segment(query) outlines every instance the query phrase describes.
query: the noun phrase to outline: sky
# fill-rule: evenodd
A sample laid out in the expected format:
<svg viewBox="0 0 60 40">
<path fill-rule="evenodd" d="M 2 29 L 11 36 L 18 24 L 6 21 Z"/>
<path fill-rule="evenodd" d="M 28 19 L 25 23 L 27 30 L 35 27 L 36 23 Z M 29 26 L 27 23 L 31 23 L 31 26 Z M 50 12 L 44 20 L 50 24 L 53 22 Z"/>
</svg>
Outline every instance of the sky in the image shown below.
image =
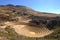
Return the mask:
<svg viewBox="0 0 60 40">
<path fill-rule="evenodd" d="M 31 8 L 37 11 L 44 12 L 53 13 L 60 14 L 60 0 L 0 0 L 0 5 L 12 4 L 17 5 L 23 5 Z"/>
</svg>

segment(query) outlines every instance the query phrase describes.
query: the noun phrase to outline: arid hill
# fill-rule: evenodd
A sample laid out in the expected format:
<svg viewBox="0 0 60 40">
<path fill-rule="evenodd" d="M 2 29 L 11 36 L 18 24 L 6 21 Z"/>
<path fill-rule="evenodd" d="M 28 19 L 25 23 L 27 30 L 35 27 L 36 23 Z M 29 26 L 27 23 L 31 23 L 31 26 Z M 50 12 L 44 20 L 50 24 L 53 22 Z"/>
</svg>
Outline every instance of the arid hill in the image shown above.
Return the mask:
<svg viewBox="0 0 60 40">
<path fill-rule="evenodd" d="M 22 6 L 22 5 L 12 5 L 12 4 L 8 4 L 8 5 L 0 5 L 0 40 L 4 40 L 5 39 L 5 40 L 20 40 L 21 39 L 21 40 L 24 40 L 25 38 L 24 39 L 21 39 L 22 36 L 20 37 L 20 35 L 19 34 L 22 34 L 23 35 L 24 33 L 23 32 L 26 32 L 21 29 L 21 30 L 19 28 L 22 28 L 20 27 L 22 24 L 23 26 L 25 25 L 26 26 L 27 25 L 27 27 L 23 29 L 26 29 L 27 28 L 27 30 L 26 30 L 27 32 L 28 33 L 28 31 L 27 30 L 29 29 L 31 31 L 33 30 L 34 32 L 30 32 L 30 33 L 36 34 L 34 32 L 37 32 L 38 31 L 38 32 L 41 32 L 40 34 L 37 33 L 38 35 L 30 35 L 30 34 L 24 35 L 24 36 L 28 36 L 29 37 L 30 36 L 30 37 L 41 37 L 41 36 L 39 36 L 41 34 L 43 36 L 43 34 L 45 34 L 46 33 L 46 35 L 47 35 L 47 33 L 51 33 L 51 35 L 54 35 L 57 32 L 53 30 L 57 30 L 58 28 L 60 28 L 60 14 L 54 14 L 54 13 L 39 12 L 32 9 L 31 8 L 25 6 Z M 47 40 L 48 38 L 47 37 L 49 37 L 50 38 L 50 35 L 47 36 L 45 36 L 42 38 L 43 40 L 46 39 Z M 56 34 L 57 35 L 58 34 L 58 38 L 56 40 L 58 40 L 60 36 L 60 31 L 58 31 L 59 33 Z M 12 32 L 12 30 L 8 27 L 13 26 L 11 27 L 13 29 L 14 32 Z M 33 28 L 37 28 L 37 29 L 33 29 Z M 53 33 L 50 32 L 54 31 Z M 23 31 L 22 33 L 20 32 Z M 20 31 L 18 31 L 19 29 Z M 42 31 L 44 31 L 43 33 Z M 32 38 L 31 40 L 33 40 Z M 11 33 L 10 30 L 11 30 Z M 17 26 L 17 25 L 19 25 Z M 18 27 L 18 26 L 20 26 Z M 32 27 L 30 28 L 30 27 Z M 39 28 L 41 28 L 39 29 Z M 5 37 L 5 36 L 7 36 Z M 51 38 L 53 40 L 53 39 Z M 27 39 L 27 40 L 29 40 Z M 14 27 L 13 27 L 14 26 Z M 30 29 L 31 29 L 31 30 Z M 26 34 L 26 33 L 25 33 Z M 42 34 L 41 33 L 42 33 Z M 6 35 L 5 34 L 6 34 Z M 1 37 L 2 36 L 2 37 Z M 17 37 L 18 36 L 18 37 Z M 40 38 L 39 38 L 40 39 Z"/>
</svg>

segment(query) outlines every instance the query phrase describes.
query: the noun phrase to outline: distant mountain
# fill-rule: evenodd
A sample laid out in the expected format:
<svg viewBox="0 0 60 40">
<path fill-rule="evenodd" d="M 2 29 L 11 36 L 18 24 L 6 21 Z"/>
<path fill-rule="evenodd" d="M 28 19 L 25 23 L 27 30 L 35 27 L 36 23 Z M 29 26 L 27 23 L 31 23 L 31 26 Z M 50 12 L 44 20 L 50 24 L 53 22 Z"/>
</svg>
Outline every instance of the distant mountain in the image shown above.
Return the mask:
<svg viewBox="0 0 60 40">
<path fill-rule="evenodd" d="M 46 13 L 46 12 L 39 12 L 32 9 L 30 8 L 25 6 L 22 6 L 22 5 L 12 5 L 12 4 L 8 4 L 8 5 L 0 5 L 0 11 L 6 12 L 5 11 L 16 11 L 16 12 L 23 12 L 23 13 L 28 13 L 28 14 L 36 15 L 36 16 L 48 16 L 48 17 L 60 16 L 60 14 Z M 3 11 L 4 10 L 4 11 Z"/>
</svg>

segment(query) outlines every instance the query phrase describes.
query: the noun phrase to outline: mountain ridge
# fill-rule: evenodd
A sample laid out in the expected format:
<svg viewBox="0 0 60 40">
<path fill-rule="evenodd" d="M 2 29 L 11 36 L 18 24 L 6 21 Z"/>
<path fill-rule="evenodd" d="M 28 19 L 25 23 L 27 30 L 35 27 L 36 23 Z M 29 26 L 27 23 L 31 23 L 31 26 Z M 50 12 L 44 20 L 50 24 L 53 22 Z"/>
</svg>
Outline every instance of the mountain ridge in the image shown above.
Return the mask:
<svg viewBox="0 0 60 40">
<path fill-rule="evenodd" d="M 41 16 L 48 16 L 49 17 L 60 16 L 60 14 L 49 13 L 45 12 L 39 12 L 34 10 L 30 8 L 25 6 L 20 6 L 22 5 L 18 6 L 20 5 L 15 5 L 15 6 L 11 4 L 6 5 L 0 6 L 0 11 L 4 10 L 6 11 L 7 10 L 13 11 L 22 12 L 22 11 L 28 13 L 29 15 L 29 13 L 34 15 Z M 4 12 L 5 11 L 3 11 L 3 12 Z"/>
</svg>

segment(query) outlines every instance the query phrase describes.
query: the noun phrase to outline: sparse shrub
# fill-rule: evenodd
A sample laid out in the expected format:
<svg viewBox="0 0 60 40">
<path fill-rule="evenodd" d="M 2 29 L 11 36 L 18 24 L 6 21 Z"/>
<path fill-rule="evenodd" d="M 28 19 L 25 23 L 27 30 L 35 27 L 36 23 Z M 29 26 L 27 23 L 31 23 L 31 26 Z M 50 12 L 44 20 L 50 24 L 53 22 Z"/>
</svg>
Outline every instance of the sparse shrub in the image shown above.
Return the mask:
<svg viewBox="0 0 60 40">
<path fill-rule="evenodd" d="M 57 20 L 50 20 L 48 24 L 47 23 L 47 27 L 49 30 L 54 29 L 54 28 L 57 24 Z"/>
<path fill-rule="evenodd" d="M 9 26 L 8 25 L 5 29 L 8 33 L 12 32 L 14 30 Z"/>
<path fill-rule="evenodd" d="M 40 25 L 40 22 L 36 20 L 32 20 L 31 22 L 30 20 L 30 25 L 38 25 L 36 26 Z"/>
<path fill-rule="evenodd" d="M 43 20 L 39 20 L 39 22 L 43 24 L 47 24 L 47 20 L 41 19 Z"/>
<path fill-rule="evenodd" d="M 14 10 L 12 10 L 12 12 L 17 12 Z"/>
</svg>

